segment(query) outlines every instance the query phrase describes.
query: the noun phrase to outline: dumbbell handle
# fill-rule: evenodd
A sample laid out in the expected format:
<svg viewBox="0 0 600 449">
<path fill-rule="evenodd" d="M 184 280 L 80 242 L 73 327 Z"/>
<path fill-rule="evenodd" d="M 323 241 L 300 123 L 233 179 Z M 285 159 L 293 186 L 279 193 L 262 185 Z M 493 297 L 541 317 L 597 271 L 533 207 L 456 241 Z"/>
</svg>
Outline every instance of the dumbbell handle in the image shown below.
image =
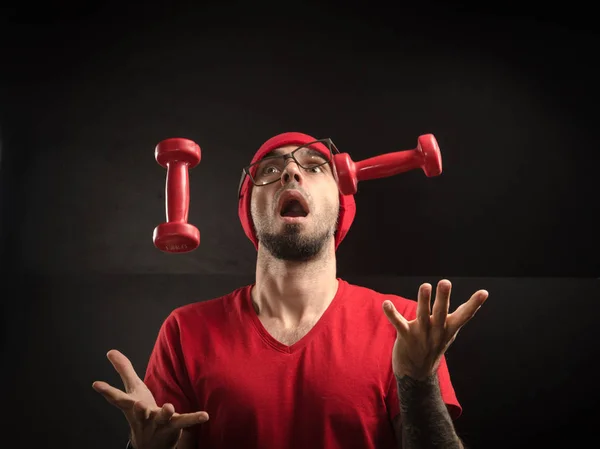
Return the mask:
<svg viewBox="0 0 600 449">
<path fill-rule="evenodd" d="M 182 161 L 175 161 L 167 163 L 167 170 L 165 190 L 166 222 L 187 222 L 189 211 L 189 177 L 188 164 Z"/>
<path fill-rule="evenodd" d="M 423 164 L 423 155 L 417 150 L 407 150 L 384 154 L 366 159 L 361 161 L 355 162 L 356 172 L 356 176 L 358 181 L 388 177 L 418 168 Z"/>
<path fill-rule="evenodd" d="M 422 169 L 428 177 L 437 176 L 442 172 L 441 154 L 435 137 L 431 134 L 420 135 L 415 149 L 394 152 L 380 155 L 356 162 L 352 161 L 348 153 L 340 153 L 333 155 L 338 179 L 339 190 L 345 195 L 356 194 L 359 181 L 387 177 L 418 168 Z"/>
</svg>

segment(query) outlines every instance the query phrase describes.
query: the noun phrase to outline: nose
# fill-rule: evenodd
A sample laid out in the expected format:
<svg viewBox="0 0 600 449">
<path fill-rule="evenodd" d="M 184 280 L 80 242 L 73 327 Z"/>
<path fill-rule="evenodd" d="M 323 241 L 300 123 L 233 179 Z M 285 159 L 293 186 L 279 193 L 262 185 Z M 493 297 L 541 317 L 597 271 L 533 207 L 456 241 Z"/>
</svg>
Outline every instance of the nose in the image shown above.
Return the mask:
<svg viewBox="0 0 600 449">
<path fill-rule="evenodd" d="M 286 160 L 284 169 L 282 173 L 281 179 L 282 185 L 284 185 L 292 181 L 296 181 L 298 183 L 302 183 L 302 174 L 300 168 L 294 160 L 290 158 Z"/>
</svg>

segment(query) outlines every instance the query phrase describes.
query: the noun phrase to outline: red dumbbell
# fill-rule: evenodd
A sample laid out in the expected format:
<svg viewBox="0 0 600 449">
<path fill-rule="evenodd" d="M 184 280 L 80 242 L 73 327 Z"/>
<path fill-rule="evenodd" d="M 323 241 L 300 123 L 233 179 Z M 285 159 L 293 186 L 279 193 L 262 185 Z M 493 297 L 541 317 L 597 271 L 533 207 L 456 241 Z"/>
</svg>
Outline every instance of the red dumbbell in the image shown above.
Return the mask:
<svg viewBox="0 0 600 449">
<path fill-rule="evenodd" d="M 418 136 L 417 147 L 413 149 L 384 154 L 354 163 L 348 153 L 334 154 L 334 162 L 338 177 L 339 188 L 342 194 L 347 195 L 356 194 L 359 181 L 388 177 L 417 168 L 422 168 L 427 177 L 438 176 L 442 171 L 441 155 L 437 141 L 432 134 Z"/>
<path fill-rule="evenodd" d="M 197 165 L 201 159 L 201 149 L 196 143 L 190 140 L 181 138 L 171 138 L 162 141 L 155 147 L 155 158 L 159 165 L 167 169 L 165 192 L 166 214 L 166 222 L 158 225 L 154 230 L 153 237 L 154 245 L 162 251 L 172 253 L 182 253 L 191 251 L 197 248 L 200 242 L 200 234 L 198 229 L 187 222 L 189 209 L 189 169 Z"/>
</svg>

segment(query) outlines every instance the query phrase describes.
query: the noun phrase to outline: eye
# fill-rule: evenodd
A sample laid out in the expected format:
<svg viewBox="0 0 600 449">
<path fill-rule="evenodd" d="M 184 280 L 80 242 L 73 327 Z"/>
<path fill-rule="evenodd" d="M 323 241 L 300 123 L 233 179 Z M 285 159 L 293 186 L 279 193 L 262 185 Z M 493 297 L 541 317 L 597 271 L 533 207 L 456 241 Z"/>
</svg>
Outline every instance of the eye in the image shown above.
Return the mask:
<svg viewBox="0 0 600 449">
<path fill-rule="evenodd" d="M 275 166 L 266 166 L 262 171 L 262 173 L 267 175 L 275 173 L 276 173 L 280 170 Z"/>
<path fill-rule="evenodd" d="M 311 167 L 306 170 L 312 173 L 323 173 L 322 166 L 315 166 L 317 167 Z"/>
</svg>

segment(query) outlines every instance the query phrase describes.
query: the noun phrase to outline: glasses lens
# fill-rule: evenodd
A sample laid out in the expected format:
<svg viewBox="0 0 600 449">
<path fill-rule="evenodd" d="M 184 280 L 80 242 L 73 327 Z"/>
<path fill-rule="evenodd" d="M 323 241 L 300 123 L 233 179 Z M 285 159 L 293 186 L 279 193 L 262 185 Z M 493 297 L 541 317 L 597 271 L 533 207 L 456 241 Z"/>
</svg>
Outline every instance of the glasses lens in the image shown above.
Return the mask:
<svg viewBox="0 0 600 449">
<path fill-rule="evenodd" d="M 294 156 L 298 164 L 304 168 L 308 169 L 320 166 L 326 164 L 330 159 L 330 152 L 326 155 L 322 152 L 312 148 L 308 146 L 298 148 L 294 153 Z"/>
<path fill-rule="evenodd" d="M 293 157 L 298 165 L 305 169 L 310 169 L 324 165 L 331 161 L 331 151 L 327 142 L 319 141 L 320 142 L 311 143 L 298 148 L 292 152 L 287 154 L 267 157 L 250 167 L 250 174 L 255 184 L 260 185 L 271 183 L 279 179 L 289 158 Z M 321 150 L 315 149 L 317 143 Z"/>
<path fill-rule="evenodd" d="M 250 172 L 254 182 L 257 185 L 267 184 L 276 180 L 280 177 L 284 167 L 284 162 L 283 157 L 276 156 L 274 157 L 269 157 L 265 158 L 251 167 Z"/>
</svg>

